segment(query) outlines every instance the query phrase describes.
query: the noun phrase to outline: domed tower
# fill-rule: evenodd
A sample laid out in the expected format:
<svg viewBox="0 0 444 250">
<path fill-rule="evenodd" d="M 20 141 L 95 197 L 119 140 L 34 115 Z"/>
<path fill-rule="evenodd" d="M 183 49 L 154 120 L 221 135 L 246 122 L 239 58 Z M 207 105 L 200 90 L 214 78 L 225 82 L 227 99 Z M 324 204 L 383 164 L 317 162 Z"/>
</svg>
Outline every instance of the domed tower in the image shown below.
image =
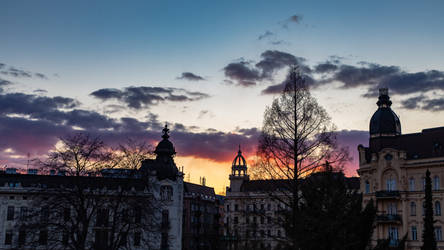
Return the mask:
<svg viewBox="0 0 444 250">
<path fill-rule="evenodd" d="M 154 152 L 156 155 L 156 160 L 148 159 L 143 161 L 141 169 L 146 172 L 155 171 L 157 176 L 159 180 L 167 179 L 175 180 L 179 176 L 179 172 L 173 158 L 176 153 L 173 145 L 171 141 L 169 141 L 169 130 L 165 124 L 162 137 L 164 139 L 160 141 L 156 147 Z"/>
<path fill-rule="evenodd" d="M 392 111 L 391 106 L 392 103 L 388 94 L 388 88 L 383 88 L 379 90 L 379 96 L 377 104 L 378 105 L 378 109 L 373 115 L 370 121 L 370 138 L 387 137 L 391 137 L 401 135 L 401 124 L 399 119 L 397 115 Z"/>
<path fill-rule="evenodd" d="M 248 181 L 249 177 L 247 173 L 247 166 L 246 161 L 242 154 L 242 152 L 239 144 L 239 148 L 237 156 L 234 159 L 232 165 L 232 172 L 229 177 L 230 181 L 230 191 L 233 192 L 239 192 L 242 185 L 244 181 Z"/>
</svg>

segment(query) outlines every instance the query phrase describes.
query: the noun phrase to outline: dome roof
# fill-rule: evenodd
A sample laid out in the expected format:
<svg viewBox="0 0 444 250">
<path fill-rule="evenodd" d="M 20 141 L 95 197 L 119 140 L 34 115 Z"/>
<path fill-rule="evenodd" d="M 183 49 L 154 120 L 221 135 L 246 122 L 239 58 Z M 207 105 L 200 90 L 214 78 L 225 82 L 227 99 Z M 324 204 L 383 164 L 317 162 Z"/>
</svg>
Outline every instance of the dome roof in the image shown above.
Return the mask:
<svg viewBox="0 0 444 250">
<path fill-rule="evenodd" d="M 173 155 L 176 153 L 173 145 L 171 141 L 168 140 L 169 136 L 168 134 L 169 130 L 167 127 L 167 125 L 165 125 L 165 127 L 163 130 L 163 134 L 162 136 L 163 140 L 158 143 L 154 152 L 158 155 Z"/>
<path fill-rule="evenodd" d="M 246 161 L 242 154 L 240 147 L 240 144 L 239 146 L 239 150 L 237 155 L 233 161 L 232 166 L 232 167 L 241 166 L 247 166 Z"/>
<path fill-rule="evenodd" d="M 401 124 L 398 116 L 394 113 L 390 107 L 392 103 L 388 94 L 388 89 L 379 89 L 379 96 L 377 104 L 378 105 L 378 109 L 373 115 L 370 121 L 370 137 L 389 136 L 401 135 Z"/>
</svg>

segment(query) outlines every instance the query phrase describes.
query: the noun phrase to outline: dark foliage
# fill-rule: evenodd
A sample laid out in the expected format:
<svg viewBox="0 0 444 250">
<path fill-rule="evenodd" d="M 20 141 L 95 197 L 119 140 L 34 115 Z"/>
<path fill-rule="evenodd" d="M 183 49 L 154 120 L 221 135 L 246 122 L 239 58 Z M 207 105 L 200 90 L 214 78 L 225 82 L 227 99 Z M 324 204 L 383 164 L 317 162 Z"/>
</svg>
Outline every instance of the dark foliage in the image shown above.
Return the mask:
<svg viewBox="0 0 444 250">
<path fill-rule="evenodd" d="M 432 191 L 432 187 L 430 175 L 430 171 L 428 170 L 426 171 L 425 186 L 425 211 L 424 224 L 424 228 L 422 236 L 423 242 L 423 246 L 420 248 L 423 250 L 433 250 L 437 249 L 437 245 L 434 233 L 434 223 L 433 212 Z"/>
</svg>

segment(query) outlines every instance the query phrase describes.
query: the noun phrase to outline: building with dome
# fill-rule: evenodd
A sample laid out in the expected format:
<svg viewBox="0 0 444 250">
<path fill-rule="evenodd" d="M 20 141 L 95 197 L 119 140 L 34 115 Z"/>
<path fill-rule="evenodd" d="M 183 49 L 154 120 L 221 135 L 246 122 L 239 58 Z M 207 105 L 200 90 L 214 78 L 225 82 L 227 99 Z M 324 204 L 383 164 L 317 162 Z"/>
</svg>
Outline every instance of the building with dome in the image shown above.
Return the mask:
<svg viewBox="0 0 444 250">
<path fill-rule="evenodd" d="M 424 212 L 423 206 L 424 200 L 424 189 L 426 169 L 431 171 L 435 226 L 435 234 L 439 249 L 444 249 L 444 244 L 442 232 L 444 224 L 444 220 L 441 210 L 441 205 L 444 201 L 444 189 L 441 181 L 444 177 L 444 127 L 425 129 L 418 133 L 401 134 L 401 123 L 399 118 L 391 108 L 392 103 L 388 94 L 388 89 L 380 89 L 377 104 L 378 108 L 370 120 L 370 132 L 369 147 L 358 145 L 359 161 L 360 188 L 364 197 L 364 204 L 372 199 L 375 203 L 377 210 L 376 226 L 373 237 L 373 244 L 382 239 L 390 239 L 390 245 L 396 245 L 402 237 L 407 234 L 406 249 L 419 249 L 422 245 L 423 220 Z"/>
<path fill-rule="evenodd" d="M 275 223 L 277 217 L 284 207 L 284 205 L 273 197 L 281 197 L 284 195 L 279 192 L 279 188 L 286 180 L 250 180 L 248 173 L 247 163 L 239 145 L 239 150 L 232 163 L 231 172 L 229 176 L 230 186 L 226 188 L 225 207 L 225 223 L 224 238 L 227 249 L 240 249 L 246 247 L 251 247 L 254 249 L 273 249 L 278 245 L 279 239 L 285 237 L 283 229 Z"/>
<path fill-rule="evenodd" d="M 111 244 L 119 244 L 119 249 L 152 249 L 171 250 L 182 249 L 182 222 L 184 186 L 183 175 L 178 169 L 174 161 L 175 149 L 169 138 L 169 129 L 165 126 L 162 137 L 155 150 L 156 158 L 142 161 L 140 169 L 107 169 L 95 176 L 78 176 L 61 173 L 40 174 L 36 171 L 28 171 L 28 174 L 20 174 L 14 171 L 6 173 L 0 173 L 0 249 L 67 249 L 74 240 L 74 234 L 69 229 L 76 224 L 77 212 L 75 203 L 64 203 L 56 197 L 67 196 L 66 200 L 76 200 L 77 197 L 69 197 L 73 193 L 84 192 L 83 200 L 90 205 L 85 209 L 91 213 L 90 222 L 81 225 L 87 227 L 86 244 L 88 249 L 109 249 Z M 36 218 L 37 228 L 28 229 L 20 224 Z M 63 210 L 51 210 L 55 207 Z M 117 199 L 122 202 L 116 204 Z"/>
</svg>

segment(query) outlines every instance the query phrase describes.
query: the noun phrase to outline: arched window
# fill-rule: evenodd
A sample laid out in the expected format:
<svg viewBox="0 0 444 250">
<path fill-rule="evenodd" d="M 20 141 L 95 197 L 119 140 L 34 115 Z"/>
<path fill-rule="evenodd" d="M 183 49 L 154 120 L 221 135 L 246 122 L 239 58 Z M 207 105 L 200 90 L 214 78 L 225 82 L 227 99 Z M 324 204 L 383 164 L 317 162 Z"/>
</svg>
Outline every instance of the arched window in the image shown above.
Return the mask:
<svg viewBox="0 0 444 250">
<path fill-rule="evenodd" d="M 391 174 L 387 180 L 386 178 L 386 187 L 387 191 L 395 191 L 396 189 L 396 181 L 395 179 Z"/>
<path fill-rule="evenodd" d="M 365 192 L 366 194 L 370 193 L 370 184 L 368 180 L 365 182 Z"/>
<path fill-rule="evenodd" d="M 409 191 L 415 191 L 415 180 L 412 176 L 409 180 Z"/>
<path fill-rule="evenodd" d="M 440 183 L 439 176 L 434 176 L 434 182 L 433 184 L 434 190 L 439 190 L 440 188 Z"/>
<path fill-rule="evenodd" d="M 410 212 L 411 216 L 416 216 L 416 204 L 415 202 L 411 202 L 410 205 Z"/>
<path fill-rule="evenodd" d="M 435 214 L 436 216 L 440 216 L 441 214 L 441 208 L 440 203 L 441 202 L 437 201 L 435 203 Z"/>
</svg>

